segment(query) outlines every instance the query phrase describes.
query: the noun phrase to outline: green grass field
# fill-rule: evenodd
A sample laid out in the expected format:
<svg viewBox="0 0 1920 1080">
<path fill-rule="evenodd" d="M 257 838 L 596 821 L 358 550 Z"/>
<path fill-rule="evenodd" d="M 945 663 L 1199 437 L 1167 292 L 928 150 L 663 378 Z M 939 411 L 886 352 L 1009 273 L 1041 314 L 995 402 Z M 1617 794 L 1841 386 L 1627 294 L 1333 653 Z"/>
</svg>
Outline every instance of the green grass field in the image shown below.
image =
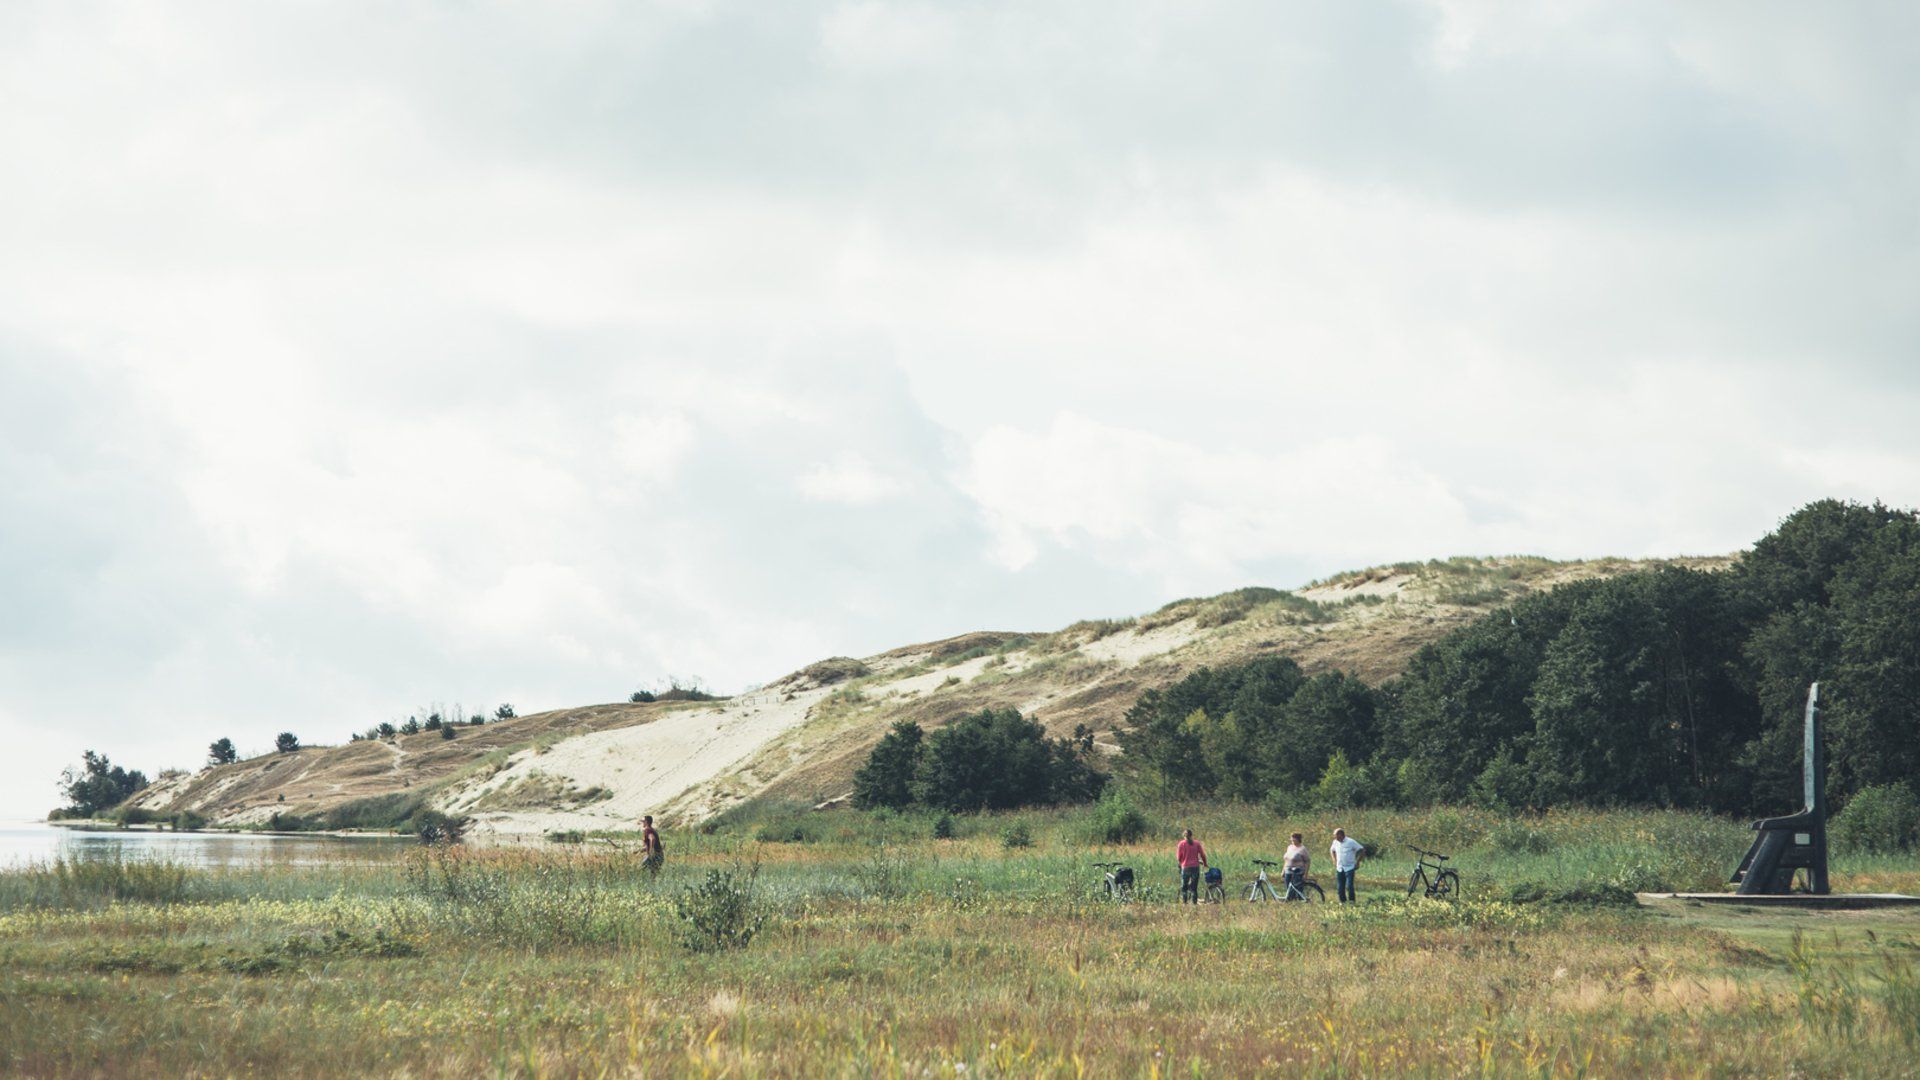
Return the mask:
<svg viewBox="0 0 1920 1080">
<path fill-rule="evenodd" d="M 600 843 L 414 852 L 401 861 L 220 871 L 137 863 L 58 865 L 0 874 L 0 1064 L 7 1075 L 306 1075 L 1117 1076 L 1417 1074 L 1574 1075 L 1912 1075 L 1920 1048 L 1920 913 L 1781 913 L 1619 902 L 1623 890 L 1718 888 L 1748 835 L 1739 824 L 1694 815 L 1630 812 L 1508 817 L 1467 809 L 1358 813 L 1292 821 L 1320 846 L 1336 822 L 1381 852 L 1362 868 L 1359 905 L 1175 905 L 1170 837 L 1190 824 L 1237 886 L 1283 844 L 1281 823 L 1253 806 L 1156 811 L 1150 843 L 1090 844 L 1090 811 L 1019 814 L 1033 845 L 1008 849 L 1001 838 L 1015 818 L 959 819 L 955 839 L 933 840 L 931 818 L 845 812 L 804 816 L 776 807 L 734 815 L 711 833 L 669 834 L 670 862 L 656 880 L 628 852 Z M 698 952 L 687 947 L 677 899 L 715 870 L 758 864 L 753 907 L 766 921 L 746 948 Z M 1468 894 L 1456 904 L 1406 898 L 1404 881 L 1415 843 L 1455 854 Z M 1920 858 L 1839 860 L 1835 888 L 1920 891 Z M 1088 863 L 1107 854 L 1131 860 L 1143 885 L 1136 903 L 1104 902 Z"/>
</svg>

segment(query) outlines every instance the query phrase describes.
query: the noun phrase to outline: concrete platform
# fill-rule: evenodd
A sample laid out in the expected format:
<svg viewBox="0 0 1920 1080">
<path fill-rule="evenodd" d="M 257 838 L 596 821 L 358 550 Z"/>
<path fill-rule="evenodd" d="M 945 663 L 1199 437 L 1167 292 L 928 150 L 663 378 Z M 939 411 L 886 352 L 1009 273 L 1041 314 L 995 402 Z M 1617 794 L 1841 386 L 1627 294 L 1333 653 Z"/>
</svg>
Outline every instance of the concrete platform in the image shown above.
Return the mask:
<svg viewBox="0 0 1920 1080">
<path fill-rule="evenodd" d="M 1691 901 L 1714 904 L 1747 906 L 1757 908 L 1805 908 L 1853 910 L 1920 905 L 1920 896 L 1894 893 L 1836 893 L 1822 894 L 1800 893 L 1781 895 L 1743 895 L 1735 893 L 1637 893 L 1636 897 L 1643 903 L 1666 901 Z"/>
</svg>

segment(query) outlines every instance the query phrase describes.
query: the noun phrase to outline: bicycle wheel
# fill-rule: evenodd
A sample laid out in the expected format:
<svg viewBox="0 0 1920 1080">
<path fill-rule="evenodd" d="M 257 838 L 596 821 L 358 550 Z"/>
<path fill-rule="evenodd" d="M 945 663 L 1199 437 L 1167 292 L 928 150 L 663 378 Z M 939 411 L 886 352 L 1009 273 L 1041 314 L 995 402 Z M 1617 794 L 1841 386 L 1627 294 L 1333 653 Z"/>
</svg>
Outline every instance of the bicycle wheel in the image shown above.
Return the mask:
<svg viewBox="0 0 1920 1080">
<path fill-rule="evenodd" d="M 1429 895 L 1439 899 L 1456 899 L 1460 894 L 1460 886 L 1458 873 L 1451 869 L 1445 869 L 1438 874 L 1432 886 L 1432 890 Z"/>
<path fill-rule="evenodd" d="M 1304 902 L 1325 902 L 1324 890 L 1314 881 L 1307 881 L 1296 886 Z"/>
<path fill-rule="evenodd" d="M 1207 903 L 1221 904 L 1225 902 L 1226 896 L 1224 886 L 1217 884 L 1209 884 L 1206 889 L 1206 899 Z"/>
<path fill-rule="evenodd" d="M 1410 876 L 1407 893 L 1410 897 L 1417 892 L 1421 892 L 1427 895 L 1431 895 L 1423 871 L 1416 869 Z"/>
</svg>

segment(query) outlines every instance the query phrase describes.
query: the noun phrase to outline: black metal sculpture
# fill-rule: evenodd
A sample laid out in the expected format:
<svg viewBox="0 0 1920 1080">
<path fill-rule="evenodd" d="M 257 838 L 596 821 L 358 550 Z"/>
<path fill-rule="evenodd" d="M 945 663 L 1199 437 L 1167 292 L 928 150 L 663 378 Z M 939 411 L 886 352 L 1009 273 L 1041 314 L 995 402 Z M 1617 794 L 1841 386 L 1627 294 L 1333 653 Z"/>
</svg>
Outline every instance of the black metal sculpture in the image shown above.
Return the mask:
<svg viewBox="0 0 1920 1080">
<path fill-rule="evenodd" d="M 1805 808 L 1799 814 L 1757 821 L 1752 828 L 1759 833 L 1731 880 L 1738 885 L 1738 895 L 1784 895 L 1792 892 L 1797 871 L 1806 870 L 1806 892 L 1825 895 L 1829 893 L 1824 782 L 1824 758 L 1818 702 L 1818 682 L 1809 688 L 1805 717 L 1804 777 Z"/>
</svg>

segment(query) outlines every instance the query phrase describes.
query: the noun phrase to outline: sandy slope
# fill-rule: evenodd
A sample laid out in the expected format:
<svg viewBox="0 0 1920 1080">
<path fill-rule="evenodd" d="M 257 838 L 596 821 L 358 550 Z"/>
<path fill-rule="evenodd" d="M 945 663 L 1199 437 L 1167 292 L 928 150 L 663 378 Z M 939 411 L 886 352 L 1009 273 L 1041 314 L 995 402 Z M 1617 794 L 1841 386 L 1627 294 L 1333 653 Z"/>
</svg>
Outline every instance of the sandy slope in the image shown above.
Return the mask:
<svg viewBox="0 0 1920 1080">
<path fill-rule="evenodd" d="M 591 733 L 516 752 L 505 769 L 491 776 L 457 784 L 435 801 L 450 811 L 472 813 L 479 833 L 543 833 L 555 830 L 636 829 L 643 813 L 661 814 L 676 798 L 727 773 L 777 737 L 804 722 L 810 709 L 828 690 L 818 687 L 792 691 L 768 689 L 712 704 L 693 705 L 671 711 L 646 724 Z M 539 777 L 565 778 L 575 790 L 606 789 L 610 796 L 571 808 L 487 810 L 487 795 Z"/>
</svg>

